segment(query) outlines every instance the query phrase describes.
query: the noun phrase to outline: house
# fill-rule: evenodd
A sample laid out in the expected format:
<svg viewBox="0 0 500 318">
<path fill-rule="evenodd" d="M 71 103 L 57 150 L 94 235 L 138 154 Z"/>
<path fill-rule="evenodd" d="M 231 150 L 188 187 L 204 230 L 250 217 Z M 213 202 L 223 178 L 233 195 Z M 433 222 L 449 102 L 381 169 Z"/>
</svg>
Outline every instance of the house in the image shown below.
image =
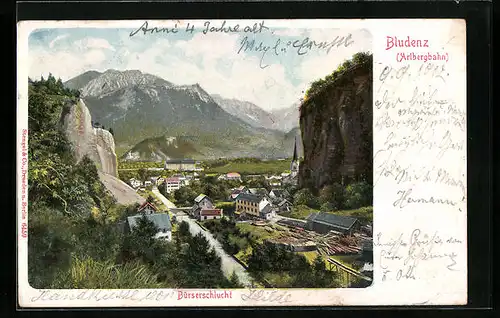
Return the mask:
<svg viewBox="0 0 500 318">
<path fill-rule="evenodd" d="M 173 159 L 171 160 L 166 160 L 165 164 L 165 168 L 166 170 L 187 171 L 195 171 L 196 165 L 196 164 L 195 160 L 191 159 Z"/>
<path fill-rule="evenodd" d="M 157 228 L 158 226 L 158 231 L 155 235 L 154 238 L 158 239 L 162 239 L 167 241 L 171 241 L 172 237 L 172 227 L 169 215 L 168 213 L 157 213 L 153 214 L 146 214 L 145 217 L 150 221 L 154 223 Z M 134 215 L 136 216 L 131 216 L 127 218 L 128 227 L 131 232 L 137 225 L 143 215 Z"/>
<path fill-rule="evenodd" d="M 235 172 L 231 172 L 226 174 L 226 180 L 230 180 L 241 181 L 241 175 L 239 173 Z"/>
<path fill-rule="evenodd" d="M 159 186 L 165 182 L 165 178 L 161 177 L 159 177 L 156 181 L 156 185 Z"/>
<path fill-rule="evenodd" d="M 269 201 L 266 196 L 261 196 L 253 194 L 245 193 L 240 193 L 236 199 L 236 211 L 241 213 L 241 212 L 258 217 L 261 217 L 261 213 L 268 204 L 272 208 Z"/>
<path fill-rule="evenodd" d="M 154 176 L 150 178 L 151 183 L 153 184 L 157 184 L 157 180 L 161 177 L 157 176 Z"/>
<path fill-rule="evenodd" d="M 359 230 L 360 226 L 359 221 L 355 218 L 339 215 L 328 213 L 311 213 L 307 218 L 307 228 L 316 232 L 321 233 L 327 233 L 331 230 L 345 234 L 352 235 L 354 231 Z"/>
<path fill-rule="evenodd" d="M 288 200 L 286 199 L 284 199 L 277 204 L 277 208 L 279 213 L 283 213 L 290 212 L 292 208 L 293 204 Z"/>
<path fill-rule="evenodd" d="M 140 187 L 143 183 L 141 181 L 134 178 L 130 178 L 132 179 L 129 179 L 129 183 L 131 187 L 135 189 Z"/>
<path fill-rule="evenodd" d="M 212 201 L 209 197 L 204 194 L 200 194 L 195 198 L 193 208 L 192 206 L 191 213 L 193 217 L 199 218 L 201 214 L 201 210 L 206 209 L 214 209 L 214 205 Z"/>
<path fill-rule="evenodd" d="M 235 201 L 237 197 L 240 193 L 243 193 L 240 190 L 236 189 L 234 189 L 229 196 L 229 201 Z"/>
<path fill-rule="evenodd" d="M 269 220 L 275 217 L 276 215 L 275 211 L 272 207 L 272 205 L 268 202 L 262 201 L 259 205 L 259 216 L 264 219 Z"/>
<path fill-rule="evenodd" d="M 281 186 L 281 182 L 282 178 L 281 176 L 273 176 L 267 177 L 266 175 L 266 179 L 270 186 Z"/>
<path fill-rule="evenodd" d="M 265 196 L 269 199 L 268 195 L 268 191 L 264 188 L 249 188 L 248 191 L 249 194 L 252 194 L 260 196 Z"/>
<path fill-rule="evenodd" d="M 237 196 L 241 193 L 248 193 L 248 190 L 246 186 L 241 186 L 237 188 L 232 190 L 231 195 L 230 193 L 229 200 L 231 201 L 235 201 Z"/>
<path fill-rule="evenodd" d="M 245 186 L 241 186 L 235 189 L 238 190 L 241 192 L 246 193 L 248 192 L 248 188 Z"/>
<path fill-rule="evenodd" d="M 200 211 L 199 218 L 198 218 L 201 222 L 201 220 L 218 219 L 222 218 L 223 214 L 223 209 L 201 209 Z"/>
<path fill-rule="evenodd" d="M 171 193 L 177 190 L 181 187 L 181 182 L 180 178 L 174 177 L 169 177 L 171 178 L 167 178 L 165 184 L 165 189 L 167 193 Z"/>
<path fill-rule="evenodd" d="M 269 193 L 269 197 L 273 200 L 274 200 L 281 202 L 284 198 L 285 199 L 289 198 L 290 195 L 289 195 L 288 191 L 281 189 L 272 189 Z"/>
<path fill-rule="evenodd" d="M 137 212 L 141 214 L 147 214 L 145 215 L 153 214 L 158 212 L 158 210 L 155 205 L 151 203 L 146 201 L 138 208 Z"/>
</svg>

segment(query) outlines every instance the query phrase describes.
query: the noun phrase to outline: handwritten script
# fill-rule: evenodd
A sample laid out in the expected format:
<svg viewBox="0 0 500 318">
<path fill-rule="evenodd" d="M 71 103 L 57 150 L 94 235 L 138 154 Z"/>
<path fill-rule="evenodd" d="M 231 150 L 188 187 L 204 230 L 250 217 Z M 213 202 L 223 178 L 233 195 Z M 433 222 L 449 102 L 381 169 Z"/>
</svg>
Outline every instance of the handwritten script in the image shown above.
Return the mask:
<svg viewBox="0 0 500 318">
<path fill-rule="evenodd" d="M 378 88 L 375 92 L 374 133 L 379 138 L 376 144 L 374 154 L 374 184 L 384 181 L 387 186 L 393 187 L 392 205 L 398 209 L 403 210 L 416 205 L 427 206 L 431 205 L 445 207 L 461 212 L 467 195 L 464 174 L 466 170 L 465 160 L 466 150 L 466 111 L 457 104 L 453 95 L 452 76 L 446 61 L 428 61 L 391 65 L 382 65 L 380 73 L 374 75 L 374 81 L 378 83 Z M 426 189 L 439 189 L 430 193 Z"/>
<path fill-rule="evenodd" d="M 354 44 L 354 40 L 352 34 L 348 33 L 344 34 L 332 34 L 330 40 L 323 40 L 319 41 L 307 36 L 303 37 L 296 37 L 293 39 L 276 36 L 271 28 L 265 25 L 265 21 L 254 23 L 248 25 L 232 24 L 224 20 L 218 24 L 212 21 L 206 21 L 197 25 L 190 23 L 183 25 L 179 22 L 168 27 L 152 26 L 146 20 L 141 26 L 130 33 L 130 37 L 138 36 L 165 35 L 171 35 L 183 33 L 193 34 L 198 33 L 203 35 L 212 34 L 241 34 L 242 38 L 238 45 L 236 54 L 255 52 L 260 56 L 259 68 L 266 68 L 269 66 L 265 60 L 270 55 L 277 57 L 281 57 L 290 52 L 297 55 L 302 56 L 314 51 L 322 53 L 329 54 L 334 48 L 348 47 Z"/>
<path fill-rule="evenodd" d="M 409 236 L 401 233 L 393 237 L 387 237 L 381 233 L 377 233 L 374 239 L 374 246 L 380 247 L 379 260 L 380 268 L 382 272 L 382 281 L 394 280 L 398 281 L 403 280 L 415 280 L 419 279 L 419 274 L 425 274 L 425 268 L 421 273 L 419 270 L 419 265 L 426 262 L 438 262 L 439 266 L 449 271 L 457 271 L 460 265 L 457 262 L 458 250 L 463 242 L 459 239 L 451 236 L 446 236 L 438 232 L 426 233 L 420 229 L 414 229 Z"/>
<path fill-rule="evenodd" d="M 247 291 L 244 291 L 241 295 L 241 299 L 244 301 L 274 302 L 273 303 L 283 304 L 290 303 L 292 299 L 290 299 L 292 295 L 286 291 L 274 290 L 268 291 L 270 290 L 256 289 L 251 289 Z"/>
</svg>

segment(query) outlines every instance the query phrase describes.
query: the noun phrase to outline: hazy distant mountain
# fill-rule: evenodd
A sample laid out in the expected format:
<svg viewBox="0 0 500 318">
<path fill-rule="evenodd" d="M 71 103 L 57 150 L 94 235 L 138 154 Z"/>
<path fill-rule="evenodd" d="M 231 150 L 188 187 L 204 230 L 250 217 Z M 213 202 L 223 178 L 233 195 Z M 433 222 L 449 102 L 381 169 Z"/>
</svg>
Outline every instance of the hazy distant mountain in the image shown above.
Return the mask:
<svg viewBox="0 0 500 318">
<path fill-rule="evenodd" d="M 95 71 L 88 71 L 78 76 L 71 79 L 64 83 L 65 86 L 72 89 L 77 89 L 77 90 L 83 87 L 88 84 L 88 83 L 101 75 L 102 75 L 102 73 Z"/>
<path fill-rule="evenodd" d="M 226 111 L 232 115 L 239 118 L 249 124 L 255 127 L 260 127 L 272 129 L 275 129 L 275 120 L 273 115 L 254 104 L 250 102 L 234 99 L 230 99 L 224 98 L 216 94 L 211 95 L 215 101 Z"/>
<path fill-rule="evenodd" d="M 134 160 L 149 160 L 153 161 L 171 159 L 198 158 L 203 156 L 203 154 L 197 151 L 193 143 L 185 138 L 181 137 L 175 137 L 162 136 L 156 137 L 148 138 L 140 142 L 122 156 L 123 159 Z"/>
<path fill-rule="evenodd" d="M 299 119 L 300 115 L 299 108 L 300 103 L 296 103 L 289 107 L 278 109 L 271 112 L 272 118 L 276 118 L 275 123 L 272 128 L 286 132 L 288 132 L 294 128 L 299 127 Z"/>
<path fill-rule="evenodd" d="M 190 139 L 197 151 L 207 156 L 248 156 L 269 157 L 282 156 L 290 151 L 283 146 L 284 133 L 256 127 L 224 110 L 200 85 L 175 85 L 158 77 L 138 71 L 123 71 L 109 70 L 103 73 L 87 72 L 66 82 L 67 86 L 80 90 L 94 120 L 107 127 L 113 128 L 117 147 L 130 149 L 146 139 L 158 136 L 183 137 Z"/>
</svg>

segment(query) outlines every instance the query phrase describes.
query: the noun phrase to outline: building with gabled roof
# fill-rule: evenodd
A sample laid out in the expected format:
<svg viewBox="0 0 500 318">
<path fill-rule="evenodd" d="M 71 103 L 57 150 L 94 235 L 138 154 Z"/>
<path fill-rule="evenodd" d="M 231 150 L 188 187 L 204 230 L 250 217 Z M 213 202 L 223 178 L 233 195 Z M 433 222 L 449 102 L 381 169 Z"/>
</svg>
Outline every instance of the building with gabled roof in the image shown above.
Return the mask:
<svg viewBox="0 0 500 318">
<path fill-rule="evenodd" d="M 283 199 L 277 204 L 277 208 L 280 213 L 284 213 L 292 211 L 291 210 L 293 205 L 289 200 L 285 199 Z"/>
<path fill-rule="evenodd" d="M 201 210 L 206 209 L 214 209 L 214 205 L 212 201 L 209 197 L 204 194 L 199 194 L 194 200 L 194 204 L 191 211 L 192 216 L 193 216 L 199 219 Z"/>
<path fill-rule="evenodd" d="M 127 218 L 128 227 L 130 231 L 133 231 L 136 226 L 138 225 L 140 218 L 145 217 L 150 221 L 158 228 L 158 231 L 153 238 L 166 240 L 171 242 L 172 236 L 171 232 L 172 228 L 170 217 L 168 213 L 155 213 L 153 214 L 147 214 L 131 216 Z"/>
<path fill-rule="evenodd" d="M 214 219 L 218 219 L 222 218 L 223 214 L 223 209 L 201 209 L 199 215 L 199 219 L 200 221 L 205 220 Z"/>
<path fill-rule="evenodd" d="M 152 214 L 158 212 L 158 208 L 152 203 L 147 201 L 140 205 L 137 211 L 139 213 L 145 214 L 147 215 Z"/>
<path fill-rule="evenodd" d="M 327 233 L 332 230 L 338 232 L 345 234 L 352 235 L 354 231 L 359 230 L 360 226 L 358 219 L 346 216 L 329 213 L 318 212 L 320 213 L 311 213 L 307 218 L 307 225 L 308 229 L 320 233 Z"/>
<path fill-rule="evenodd" d="M 165 164 L 165 168 L 166 170 L 187 171 L 195 171 L 196 167 L 196 161 L 192 159 L 169 159 L 171 160 L 166 160 Z"/>
<path fill-rule="evenodd" d="M 269 201 L 266 196 L 261 196 L 253 194 L 247 193 L 240 193 L 236 198 L 236 211 L 240 213 L 244 212 L 245 213 L 254 216 L 258 217 L 262 217 L 262 210 L 267 206 L 272 207 Z"/>
</svg>

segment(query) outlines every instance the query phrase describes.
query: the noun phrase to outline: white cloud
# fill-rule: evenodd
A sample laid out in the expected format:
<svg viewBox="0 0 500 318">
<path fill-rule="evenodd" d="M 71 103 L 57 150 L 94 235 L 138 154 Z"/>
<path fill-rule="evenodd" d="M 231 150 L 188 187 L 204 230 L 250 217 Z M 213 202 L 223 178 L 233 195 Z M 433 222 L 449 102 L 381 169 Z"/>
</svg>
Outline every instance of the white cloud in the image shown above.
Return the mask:
<svg viewBox="0 0 500 318">
<path fill-rule="evenodd" d="M 29 76 L 32 78 L 40 78 L 40 76 L 47 77 L 49 73 L 65 81 L 71 78 L 91 69 L 103 70 L 102 65 L 107 58 L 102 50 L 91 50 L 82 55 L 66 51 L 50 52 L 46 50 L 38 49 L 30 52 L 28 57 L 29 63 Z"/>
<path fill-rule="evenodd" d="M 217 94 L 230 98 L 236 98 L 253 102 L 266 109 L 285 107 L 296 101 L 298 97 L 292 93 L 298 89 L 292 86 L 285 73 L 285 67 L 280 64 L 272 64 L 264 69 L 259 68 L 260 59 L 242 54 L 238 55 L 239 40 L 236 35 L 197 34 L 192 39 L 185 41 L 177 41 L 172 47 L 159 45 L 155 43 L 148 49 L 129 57 L 126 69 L 137 69 L 160 76 L 177 84 L 191 84 L 198 83 L 210 93 Z M 224 73 L 217 66 L 219 62 L 225 65 Z M 198 66 L 194 61 L 199 58 L 201 62 Z M 172 48 L 181 53 L 177 56 Z M 157 62 L 158 57 L 163 62 Z"/>
<path fill-rule="evenodd" d="M 328 55 L 326 52 L 320 53 L 307 59 L 299 66 L 297 76 L 303 81 L 302 86 L 307 88 L 311 82 L 323 77 L 324 77 L 332 72 L 342 63 L 346 60 L 351 58 L 353 54 L 362 51 L 372 51 L 372 43 L 370 34 L 363 31 L 357 30 L 350 32 L 345 30 L 339 31 L 340 30 L 331 31 L 318 29 L 314 29 L 309 32 L 310 39 L 316 41 L 332 41 L 335 37 L 347 35 L 351 33 L 353 44 L 348 47 L 343 46 L 332 48 Z"/>
<path fill-rule="evenodd" d="M 88 37 L 76 42 L 65 50 L 49 50 L 37 49 L 29 51 L 30 69 L 30 77 L 37 78 L 41 75 L 45 76 L 50 72 L 64 81 L 91 69 L 101 71 L 111 68 L 123 70 L 134 69 L 159 76 L 176 84 L 191 84 L 198 83 L 210 93 L 252 102 L 267 110 L 287 107 L 298 101 L 303 95 L 302 91 L 308 88 L 311 82 L 332 72 L 342 62 L 357 52 L 366 50 L 371 51 L 371 37 L 365 33 L 354 30 L 353 34 L 354 44 L 347 48 L 333 48 L 329 54 L 312 51 L 305 55 L 293 58 L 295 65 L 271 64 L 263 69 L 259 67 L 260 62 L 258 57 L 237 53 L 239 46 L 239 37 L 233 34 L 196 34 L 189 40 L 172 41 L 164 38 L 151 42 L 135 42 L 131 45 L 123 38 L 123 46 L 112 47 L 106 39 Z M 335 35 L 348 35 L 346 31 L 313 29 L 304 31 L 303 36 L 307 36 L 316 41 L 332 41 Z M 290 29 L 288 35 L 302 29 Z M 300 84 L 294 86 L 292 79 L 296 79 Z M 290 71 L 294 77 L 290 78 Z"/>
<path fill-rule="evenodd" d="M 75 47 L 81 50 L 92 49 L 107 49 L 113 51 L 116 49 L 112 46 L 110 44 L 107 40 L 100 38 L 87 37 L 80 40 L 75 41 L 74 43 Z"/>
<path fill-rule="evenodd" d="M 49 43 L 49 48 L 53 48 L 55 44 L 59 41 L 68 37 L 69 37 L 69 34 L 63 34 L 65 35 L 60 35 L 58 36 L 53 40 Z"/>
</svg>

